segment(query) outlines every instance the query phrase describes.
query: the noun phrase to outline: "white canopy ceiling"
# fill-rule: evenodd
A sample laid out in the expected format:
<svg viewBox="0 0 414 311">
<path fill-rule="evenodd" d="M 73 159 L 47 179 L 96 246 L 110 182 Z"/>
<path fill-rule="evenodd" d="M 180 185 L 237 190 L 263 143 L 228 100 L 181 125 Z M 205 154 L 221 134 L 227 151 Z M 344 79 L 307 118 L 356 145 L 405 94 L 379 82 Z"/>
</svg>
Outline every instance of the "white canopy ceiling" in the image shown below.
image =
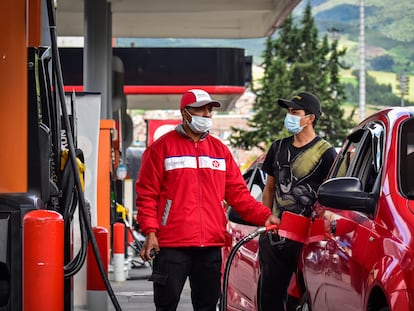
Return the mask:
<svg viewBox="0 0 414 311">
<path fill-rule="evenodd" d="M 301 0 L 111 0 L 112 22 L 112 29 L 113 37 L 171 38 L 251 38 L 268 36 L 274 32 Z M 84 0 L 58 0 L 57 13 L 58 36 L 83 36 L 84 15 Z"/>
</svg>

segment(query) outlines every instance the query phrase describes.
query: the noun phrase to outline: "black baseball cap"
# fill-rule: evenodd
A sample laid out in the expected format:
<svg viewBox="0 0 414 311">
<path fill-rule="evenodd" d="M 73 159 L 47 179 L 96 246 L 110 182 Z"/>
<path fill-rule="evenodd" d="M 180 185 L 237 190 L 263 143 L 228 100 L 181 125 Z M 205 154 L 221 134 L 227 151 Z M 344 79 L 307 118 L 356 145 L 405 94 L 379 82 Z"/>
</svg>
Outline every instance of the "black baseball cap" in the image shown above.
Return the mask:
<svg viewBox="0 0 414 311">
<path fill-rule="evenodd" d="M 301 92 L 290 100 L 284 99 L 279 99 L 278 102 L 279 106 L 286 108 L 301 109 L 314 115 L 317 120 L 322 114 L 320 102 L 318 98 L 313 94 L 309 92 Z"/>
</svg>

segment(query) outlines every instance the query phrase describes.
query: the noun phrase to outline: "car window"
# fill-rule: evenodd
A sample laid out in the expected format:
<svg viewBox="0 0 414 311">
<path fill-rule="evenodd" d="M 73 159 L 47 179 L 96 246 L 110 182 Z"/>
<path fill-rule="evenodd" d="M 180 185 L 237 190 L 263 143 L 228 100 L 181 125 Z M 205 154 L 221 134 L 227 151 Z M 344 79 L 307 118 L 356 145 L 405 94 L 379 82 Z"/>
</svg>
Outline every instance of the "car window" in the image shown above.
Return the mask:
<svg viewBox="0 0 414 311">
<path fill-rule="evenodd" d="M 404 196 L 409 197 L 414 197 L 414 179 L 413 175 L 414 167 L 414 119 L 412 118 L 402 123 L 400 130 L 399 149 L 399 170 L 400 182 L 399 182 L 401 191 Z"/>
<path fill-rule="evenodd" d="M 383 134 L 384 128 L 382 124 L 373 122 L 362 129 L 358 129 L 358 130 L 349 135 L 344 145 L 345 146 L 340 154 L 338 159 L 335 164 L 332 177 L 357 177 L 361 182 L 365 192 L 371 192 L 375 181 L 379 173 L 382 162 Z"/>
<path fill-rule="evenodd" d="M 347 147 L 346 147 L 341 155 L 338 160 L 336 173 L 335 171 L 334 174 L 336 174 L 332 177 L 343 177 L 347 176 L 348 173 L 349 175 L 349 169 L 352 165 L 355 158 L 354 157 L 357 144 L 353 142 L 349 141 L 347 141 Z"/>
</svg>

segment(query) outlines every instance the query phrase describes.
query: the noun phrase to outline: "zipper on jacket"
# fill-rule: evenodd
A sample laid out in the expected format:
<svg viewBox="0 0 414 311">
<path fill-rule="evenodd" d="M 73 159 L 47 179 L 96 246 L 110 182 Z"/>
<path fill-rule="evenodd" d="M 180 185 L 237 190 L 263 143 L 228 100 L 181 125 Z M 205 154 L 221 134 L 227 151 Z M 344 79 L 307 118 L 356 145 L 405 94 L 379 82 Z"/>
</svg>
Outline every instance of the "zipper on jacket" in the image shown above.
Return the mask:
<svg viewBox="0 0 414 311">
<path fill-rule="evenodd" d="M 203 247 L 203 225 L 201 213 L 201 199 L 200 180 L 200 166 L 199 159 L 198 142 L 196 142 L 194 143 L 197 165 L 197 176 L 198 196 L 198 209 L 200 228 L 200 246 Z"/>
</svg>

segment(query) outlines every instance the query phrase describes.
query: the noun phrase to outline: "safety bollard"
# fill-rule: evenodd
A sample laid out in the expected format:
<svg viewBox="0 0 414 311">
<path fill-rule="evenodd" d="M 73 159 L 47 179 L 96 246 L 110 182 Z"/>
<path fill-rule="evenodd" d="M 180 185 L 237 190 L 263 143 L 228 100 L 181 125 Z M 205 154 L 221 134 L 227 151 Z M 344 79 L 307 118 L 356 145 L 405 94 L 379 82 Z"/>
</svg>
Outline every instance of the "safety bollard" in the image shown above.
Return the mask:
<svg viewBox="0 0 414 311">
<path fill-rule="evenodd" d="M 24 215 L 23 222 L 23 311 L 55 311 L 64 309 L 64 224 L 63 217 L 57 212 L 46 210 L 33 210 Z"/>
<path fill-rule="evenodd" d="M 127 238 L 128 242 L 127 253 L 128 257 L 133 257 L 134 253 L 134 248 L 131 246 L 134 245 L 135 240 L 134 239 L 133 232 L 134 234 L 134 230 L 132 227 L 131 230 L 127 230 Z"/>
<path fill-rule="evenodd" d="M 121 282 L 126 280 L 124 269 L 125 265 L 125 225 L 122 223 L 113 223 L 113 261 L 114 281 Z"/>
<path fill-rule="evenodd" d="M 88 246 L 87 265 L 87 298 L 88 310 L 93 311 L 102 311 L 108 309 L 108 302 L 106 288 L 105 283 L 100 272 L 97 261 L 94 254 L 91 242 L 90 241 Z M 98 247 L 102 262 L 106 275 L 108 274 L 108 256 L 109 252 L 108 243 L 108 230 L 103 227 L 94 227 L 93 230 L 94 234 Z"/>
</svg>

